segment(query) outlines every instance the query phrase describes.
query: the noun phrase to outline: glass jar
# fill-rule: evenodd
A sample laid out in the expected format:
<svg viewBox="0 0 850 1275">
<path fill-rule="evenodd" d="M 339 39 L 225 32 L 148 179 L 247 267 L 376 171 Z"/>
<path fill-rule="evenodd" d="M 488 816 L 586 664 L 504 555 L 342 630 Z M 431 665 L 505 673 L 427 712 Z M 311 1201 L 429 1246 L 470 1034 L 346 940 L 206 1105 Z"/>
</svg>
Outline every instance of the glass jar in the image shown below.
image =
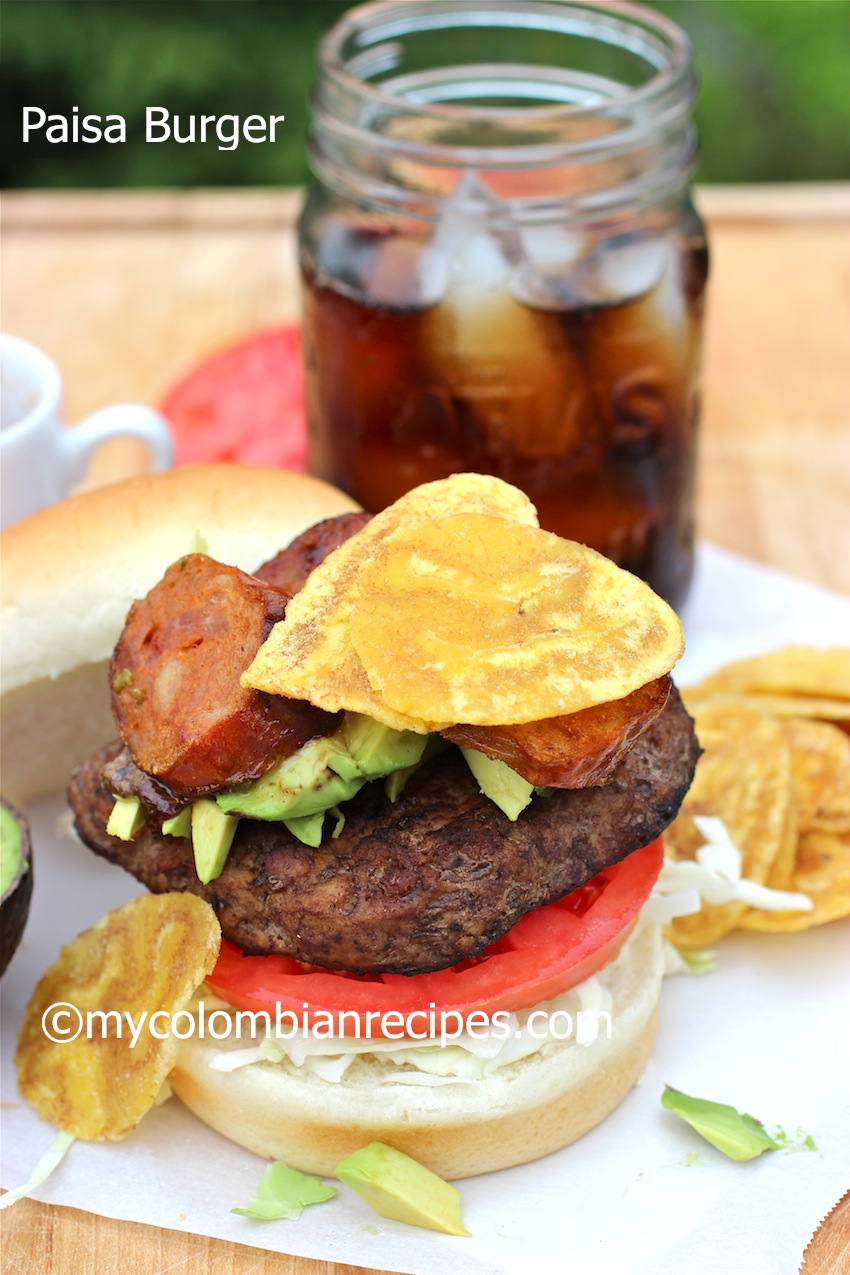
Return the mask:
<svg viewBox="0 0 850 1275">
<path fill-rule="evenodd" d="M 311 163 L 315 178 L 300 221 L 300 249 L 310 468 L 376 512 L 418 483 L 465 470 L 494 473 L 524 489 L 537 506 L 542 527 L 591 545 L 642 577 L 676 606 L 686 593 L 693 565 L 693 494 L 698 413 L 698 370 L 707 261 L 706 234 L 687 191 L 697 152 L 691 113 L 695 87 L 689 44 L 681 30 L 659 14 L 634 4 L 524 0 L 382 0 L 353 9 L 321 40 L 312 106 Z"/>
</svg>

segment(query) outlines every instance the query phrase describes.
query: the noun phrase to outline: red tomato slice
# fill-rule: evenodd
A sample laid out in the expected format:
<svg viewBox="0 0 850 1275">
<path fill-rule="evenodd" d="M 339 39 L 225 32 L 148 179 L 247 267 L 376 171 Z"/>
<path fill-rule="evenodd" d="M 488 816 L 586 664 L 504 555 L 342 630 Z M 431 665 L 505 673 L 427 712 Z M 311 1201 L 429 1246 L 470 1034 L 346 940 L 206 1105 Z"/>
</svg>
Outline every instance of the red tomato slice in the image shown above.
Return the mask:
<svg viewBox="0 0 850 1275">
<path fill-rule="evenodd" d="M 277 1005 L 309 1024 L 312 1013 L 325 1015 L 372 1014 L 366 1025 L 361 1017 L 360 1038 L 381 1035 L 379 1016 L 393 1012 L 392 1034 L 397 1028 L 399 1015 L 418 1014 L 417 1031 L 423 1022 L 422 1011 L 455 1012 L 465 1019 L 473 1012 L 493 1013 L 527 1008 L 551 998 L 585 980 L 617 955 L 661 870 L 664 852 L 659 838 L 603 872 L 562 899 L 528 914 L 479 956 L 438 972 L 415 975 L 358 975 L 306 966 L 284 956 L 244 956 L 236 945 L 223 941 L 217 964 L 207 981 L 216 994 L 238 1008 L 275 1014 Z M 356 1035 L 353 1017 L 343 1022 Z"/>
<path fill-rule="evenodd" d="M 160 407 L 171 426 L 178 465 L 214 461 L 234 461 L 275 466 L 301 471 L 306 470 L 306 434 L 300 332 L 296 326 L 264 331 L 217 353 L 198 366 L 167 394 Z"/>
</svg>

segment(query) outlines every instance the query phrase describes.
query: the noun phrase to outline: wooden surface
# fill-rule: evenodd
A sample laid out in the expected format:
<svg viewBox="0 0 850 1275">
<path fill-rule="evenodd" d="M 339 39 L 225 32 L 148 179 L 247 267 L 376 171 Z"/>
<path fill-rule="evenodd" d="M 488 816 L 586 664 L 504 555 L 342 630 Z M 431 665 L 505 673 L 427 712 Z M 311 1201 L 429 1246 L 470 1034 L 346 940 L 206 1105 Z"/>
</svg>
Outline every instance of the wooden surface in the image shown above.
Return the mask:
<svg viewBox="0 0 850 1275">
<path fill-rule="evenodd" d="M 698 521 L 701 536 L 807 580 L 850 593 L 850 186 L 703 189 L 698 199 L 710 231 L 712 259 L 704 377 L 704 402 Z M 292 192 L 195 192 L 188 193 L 8 194 L 2 199 L 2 328 L 44 347 L 64 371 L 69 419 L 114 401 L 157 402 L 169 386 L 199 359 L 249 332 L 298 317 L 293 227 L 299 199 Z M 346 1275 L 358 1268 L 293 1258 L 24 1201 L 4 1217 L 3 1267 L 9 1272 L 74 1275 L 121 1269 L 127 1275 L 176 1270 L 264 1275 Z M 819 1230 L 804 1259 L 807 1275 L 846 1275 L 850 1270 L 850 1195 Z M 142 459 L 130 444 L 114 444 L 96 460 L 92 481 L 136 471 Z"/>
</svg>

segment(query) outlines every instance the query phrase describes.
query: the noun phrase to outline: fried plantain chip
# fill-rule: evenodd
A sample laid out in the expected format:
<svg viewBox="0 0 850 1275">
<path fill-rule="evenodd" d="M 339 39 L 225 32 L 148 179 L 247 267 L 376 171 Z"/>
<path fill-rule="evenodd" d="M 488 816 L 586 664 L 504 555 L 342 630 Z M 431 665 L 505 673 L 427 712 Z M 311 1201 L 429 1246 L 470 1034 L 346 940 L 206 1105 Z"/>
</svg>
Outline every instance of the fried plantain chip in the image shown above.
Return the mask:
<svg viewBox="0 0 850 1275">
<path fill-rule="evenodd" d="M 426 720 L 423 713 L 404 714 L 389 707 L 371 685 L 351 641 L 351 620 L 359 600 L 358 574 L 388 536 L 401 527 L 416 528 L 448 513 L 465 512 L 496 516 L 511 524 L 537 525 L 536 511 L 527 496 L 493 476 L 462 474 L 418 487 L 379 514 L 323 561 L 310 575 L 303 589 L 290 601 L 284 621 L 275 626 L 242 679 L 244 685 L 276 694 L 307 699 L 330 712 L 344 709 L 364 713 L 392 727 L 425 733 L 452 724 L 447 720 Z"/>
<path fill-rule="evenodd" d="M 741 692 L 754 707 L 777 718 L 793 718 L 804 717 L 841 725 L 850 725 L 850 702 L 826 697 L 813 697 L 801 695 L 785 695 L 763 692 Z M 701 703 L 706 698 L 690 689 L 685 696 L 686 702 Z"/>
<path fill-rule="evenodd" d="M 793 645 L 727 664 L 688 690 L 700 699 L 712 694 L 751 693 L 777 696 L 780 704 L 786 696 L 802 696 L 808 700 L 831 699 L 850 706 L 850 648 L 821 649 L 809 646 Z M 826 716 L 823 712 L 811 713 L 808 707 L 798 715 Z"/>
<path fill-rule="evenodd" d="M 845 917 L 850 915 L 850 834 L 839 834 L 817 831 L 803 833 L 799 840 L 792 880 L 792 889 L 808 895 L 815 905 L 812 912 L 770 912 L 759 909 L 746 908 L 737 922 L 744 929 L 773 932 L 798 931 Z"/>
<path fill-rule="evenodd" d="M 144 895 L 111 912 L 63 948 L 57 960 L 38 983 L 25 1012 L 18 1041 L 16 1061 L 20 1091 L 45 1121 L 83 1140 L 118 1140 L 130 1132 L 154 1103 L 176 1056 L 179 1042 L 166 1031 L 172 1015 L 185 1006 L 216 962 L 220 944 L 220 926 L 211 906 L 192 894 Z M 149 1017 L 158 1010 L 165 1013 L 151 1026 Z"/>
<path fill-rule="evenodd" d="M 778 932 L 800 930 L 850 914 L 850 705 L 850 649 L 792 646 L 729 664 L 683 693 L 683 699 L 697 719 L 698 734 L 705 745 L 715 726 L 732 735 L 743 732 L 742 749 L 754 714 L 765 717 L 782 731 L 789 750 L 789 779 L 791 792 L 785 833 L 764 880 L 767 887 L 810 895 L 815 909 L 805 912 L 771 911 L 738 905 L 734 923 L 748 929 Z M 711 911 L 704 907 L 697 917 L 676 921 L 676 942 L 683 942 L 681 932 L 696 931 Z M 751 765 L 758 770 L 761 750 L 757 736 L 751 736 Z M 759 880 L 747 867 L 747 845 L 742 832 L 735 840 L 744 854 L 744 874 Z M 712 813 L 722 814 L 719 794 Z"/>
<path fill-rule="evenodd" d="M 850 738 L 843 731 L 828 723 L 804 719 L 787 719 L 782 724 L 792 752 L 792 772 L 801 834 L 811 831 L 850 833 Z"/>
<path fill-rule="evenodd" d="M 742 875 L 759 884 L 767 884 L 772 871 L 783 883 L 775 888 L 787 888 L 796 846 L 796 809 L 793 799 L 790 747 L 780 724 L 756 708 L 744 696 L 712 698 L 697 706 L 695 717 L 697 734 L 704 751 L 697 765 L 695 778 L 677 818 L 665 834 L 665 850 L 673 859 L 693 859 L 703 840 L 693 821 L 693 815 L 713 815 L 722 819 L 742 857 Z M 738 924 L 746 905 L 736 901 L 717 905 L 705 904 L 697 914 L 676 918 L 671 925 L 675 944 L 684 948 L 699 948 L 715 942 Z"/>
<path fill-rule="evenodd" d="M 642 582 L 592 550 L 539 529 L 483 514 L 460 513 L 395 530 L 358 571 L 359 596 L 351 623 L 352 642 L 373 688 L 393 711 L 429 720 L 487 725 L 520 724 L 576 712 L 623 697 L 668 673 L 683 651 L 682 627 L 673 610 Z"/>
</svg>

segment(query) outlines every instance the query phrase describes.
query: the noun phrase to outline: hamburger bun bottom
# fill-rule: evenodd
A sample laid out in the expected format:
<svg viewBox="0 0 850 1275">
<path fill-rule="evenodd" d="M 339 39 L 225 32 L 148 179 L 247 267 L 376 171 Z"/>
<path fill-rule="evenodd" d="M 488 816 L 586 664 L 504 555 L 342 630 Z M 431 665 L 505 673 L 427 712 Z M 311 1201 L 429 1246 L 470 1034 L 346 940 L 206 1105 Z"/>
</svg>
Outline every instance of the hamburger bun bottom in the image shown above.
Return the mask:
<svg viewBox="0 0 850 1275">
<path fill-rule="evenodd" d="M 446 1179 L 464 1178 L 528 1162 L 562 1149 L 595 1127 L 624 1099 L 643 1073 L 654 1044 L 664 963 L 660 927 L 640 922 L 605 975 L 612 1000 L 610 1040 L 602 1026 L 598 1038 L 588 1047 L 568 1040 L 468 1084 L 429 1086 L 392 1083 L 396 1064 L 378 1055 L 361 1056 L 337 1084 L 322 1080 L 309 1071 L 286 1064 L 259 1062 L 225 1073 L 209 1066 L 215 1056 L 246 1045 L 193 1037 L 183 1042 L 170 1082 L 175 1093 L 197 1117 L 228 1138 L 267 1159 L 280 1160 L 304 1172 L 332 1176 L 336 1163 L 373 1140 L 384 1142 L 408 1154 Z"/>
</svg>

